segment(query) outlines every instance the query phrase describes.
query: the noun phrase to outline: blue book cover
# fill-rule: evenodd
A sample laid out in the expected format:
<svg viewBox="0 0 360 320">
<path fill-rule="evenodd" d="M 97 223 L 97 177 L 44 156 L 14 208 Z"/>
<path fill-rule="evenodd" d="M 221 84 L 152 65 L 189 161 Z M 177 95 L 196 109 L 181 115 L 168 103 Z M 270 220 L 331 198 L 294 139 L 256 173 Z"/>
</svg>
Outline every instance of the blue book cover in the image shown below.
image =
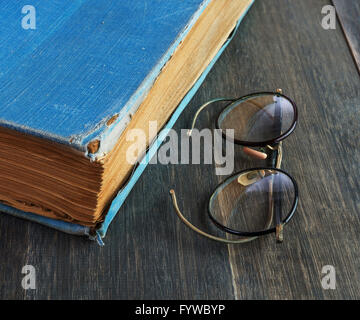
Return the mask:
<svg viewBox="0 0 360 320">
<path fill-rule="evenodd" d="M 251 5 L 253 0 L 155 0 L 151 1 L 59 0 L 45 1 L 33 0 L 29 6 L 28 1 L 1 1 L 0 22 L 0 126 L 13 130 L 68 146 L 81 152 L 91 161 L 95 161 L 111 150 L 127 125 L 129 114 L 134 114 L 142 103 L 165 66 L 211 4 L 216 1 L 225 5 L 239 5 L 235 23 L 239 24 Z M 142 161 L 130 179 L 112 200 L 104 220 L 95 233 L 91 233 L 89 227 L 54 219 L 0 204 L 1 211 L 44 224 L 65 232 L 88 236 L 101 242 L 111 221 L 145 168 L 148 161 Z M 205 67 L 197 80 L 186 93 L 145 155 L 147 159 L 151 158 L 180 114 L 196 91 L 230 39 L 227 39 Z M 100 141 L 99 147 L 93 152 L 87 147 L 91 141 Z M 109 126 L 109 121 L 115 114 L 117 118 Z"/>
</svg>

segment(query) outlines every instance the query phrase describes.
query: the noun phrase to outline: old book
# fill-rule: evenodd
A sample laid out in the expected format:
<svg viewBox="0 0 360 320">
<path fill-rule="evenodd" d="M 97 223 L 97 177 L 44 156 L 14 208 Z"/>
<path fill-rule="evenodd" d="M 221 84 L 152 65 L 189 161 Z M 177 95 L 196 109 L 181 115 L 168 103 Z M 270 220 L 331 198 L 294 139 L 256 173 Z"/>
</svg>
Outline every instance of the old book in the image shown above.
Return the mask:
<svg viewBox="0 0 360 320">
<path fill-rule="evenodd" d="M 50 1 L 46 2 L 38 0 L 25 7 L 22 1 L 1 2 L 0 57 L 0 197 L 2 211 L 33 220 L 73 233 L 104 236 L 109 223 L 143 170 L 145 165 L 140 165 L 128 180 L 135 166 L 126 159 L 126 153 L 131 143 L 125 138 L 131 129 L 142 129 L 147 134 L 144 149 L 153 145 L 146 156 L 152 156 L 167 130 L 161 133 L 148 131 L 149 121 L 156 121 L 159 129 L 170 128 L 197 88 L 226 44 L 230 35 L 252 4 L 252 0 L 226 0 L 108 1 L 102 0 Z"/>
</svg>

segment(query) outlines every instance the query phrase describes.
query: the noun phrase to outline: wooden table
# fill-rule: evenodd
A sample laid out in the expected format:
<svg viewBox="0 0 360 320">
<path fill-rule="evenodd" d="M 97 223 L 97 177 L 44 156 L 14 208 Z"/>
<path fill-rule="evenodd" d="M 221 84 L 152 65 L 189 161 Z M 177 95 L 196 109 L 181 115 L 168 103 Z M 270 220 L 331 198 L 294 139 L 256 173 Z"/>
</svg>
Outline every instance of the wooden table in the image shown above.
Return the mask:
<svg viewBox="0 0 360 320">
<path fill-rule="evenodd" d="M 149 165 L 111 226 L 103 248 L 87 240 L 60 233 L 39 225 L 4 215 L 0 217 L 0 297 L 8 299 L 289 299 L 360 299 L 360 80 L 355 61 L 359 47 L 360 6 L 356 0 L 336 1 L 346 37 L 338 20 L 335 30 L 324 30 L 321 25 L 323 6 L 331 4 L 328 0 L 257 0 L 242 23 L 239 31 L 175 126 L 176 130 L 188 128 L 197 106 L 212 98 L 223 96 L 237 97 L 250 92 L 280 88 L 297 102 L 300 116 L 299 124 L 294 134 L 284 142 L 283 168 L 297 179 L 300 190 L 300 201 L 297 214 L 285 230 L 285 243 L 277 245 L 272 235 L 244 245 L 223 245 L 200 237 L 184 226 L 177 218 L 172 207 L 168 189 L 175 188 L 183 211 L 196 222 L 210 228 L 206 215 L 207 200 L 212 190 L 224 177 L 216 176 L 212 165 Z M 36 268 L 37 290 L 23 290 L 21 268 L 29 263 Z M 337 281 L 335 290 L 324 290 L 321 284 L 322 268 L 326 265 L 334 265 Z M 212 127 L 215 116 L 221 108 L 221 104 L 203 112 L 197 128 Z M 236 170 L 262 164 L 244 156 L 240 149 L 236 149 Z"/>
</svg>

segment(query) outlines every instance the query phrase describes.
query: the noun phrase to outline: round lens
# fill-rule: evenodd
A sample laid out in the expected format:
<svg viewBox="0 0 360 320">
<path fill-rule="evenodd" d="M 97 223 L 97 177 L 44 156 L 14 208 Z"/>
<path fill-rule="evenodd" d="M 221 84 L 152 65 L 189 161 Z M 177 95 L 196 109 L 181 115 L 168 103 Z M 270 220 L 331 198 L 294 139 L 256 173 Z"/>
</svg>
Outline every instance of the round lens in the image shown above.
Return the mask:
<svg viewBox="0 0 360 320">
<path fill-rule="evenodd" d="M 255 144 L 273 141 L 290 132 L 294 129 L 296 121 L 296 108 L 294 104 L 283 96 L 278 94 L 268 94 L 263 93 L 249 96 L 238 100 L 231 104 L 222 111 L 218 119 L 218 127 L 223 130 L 226 136 L 226 129 L 232 129 L 234 134 L 233 138 L 229 136 L 227 137 L 239 142 Z"/>
<path fill-rule="evenodd" d="M 216 225 L 229 232 L 234 234 L 243 233 L 252 233 L 269 231 L 275 227 L 278 220 L 287 223 L 295 210 L 297 202 L 297 188 L 293 179 L 284 172 L 276 169 L 253 169 L 244 171 L 232 176 L 219 185 L 210 199 L 209 204 L 209 213 L 211 218 Z"/>
</svg>

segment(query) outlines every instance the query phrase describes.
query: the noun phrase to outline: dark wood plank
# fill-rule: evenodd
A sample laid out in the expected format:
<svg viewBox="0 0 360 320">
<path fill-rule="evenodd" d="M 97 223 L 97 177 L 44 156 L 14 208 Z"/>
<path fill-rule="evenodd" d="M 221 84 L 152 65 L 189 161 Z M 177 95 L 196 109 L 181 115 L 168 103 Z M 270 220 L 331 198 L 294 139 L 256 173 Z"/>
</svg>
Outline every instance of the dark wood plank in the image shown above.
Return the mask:
<svg viewBox="0 0 360 320">
<path fill-rule="evenodd" d="M 347 40 L 355 61 L 358 67 L 360 73 L 360 22 L 360 2 L 355 0 L 346 1 L 342 0 L 333 0 L 339 19 Z"/>
<path fill-rule="evenodd" d="M 0 265 L 0 297 L 19 299 L 107 299 L 161 298 L 206 299 L 342 298 L 351 299 L 360 298 L 359 218 L 360 206 L 360 188 L 358 178 L 360 171 L 359 124 L 360 80 L 341 29 L 324 31 L 320 26 L 322 5 L 330 4 L 330 0 L 306 1 L 268 0 L 256 2 L 244 20 L 238 33 L 177 123 L 174 129 L 188 128 L 193 115 L 199 105 L 212 98 L 222 96 L 240 96 L 253 91 L 270 90 L 280 87 L 297 102 L 300 115 L 299 125 L 294 134 L 285 141 L 283 167 L 298 180 L 301 199 L 298 211 L 293 221 L 286 227 L 284 244 L 278 246 L 271 236 L 240 246 L 225 246 L 199 237 L 178 221 L 172 208 L 168 190 L 173 187 L 177 192 L 180 205 L 186 215 L 208 230 L 213 230 L 206 217 L 206 205 L 211 191 L 224 177 L 216 176 L 212 165 L 150 165 L 133 190 L 111 226 L 103 249 L 89 241 L 57 232 L 42 226 L 3 215 L 0 220 L 0 249 L 2 261 Z M 21 267 L 26 264 L 33 264 L 37 271 L 37 290 L 23 290 L 21 286 Z M 329 291 L 321 288 L 322 267 L 328 264 L 335 265 L 337 278 L 337 290 Z M 212 127 L 217 112 L 222 108 L 218 105 L 204 112 L 199 120 L 198 128 Z M 247 158 L 237 148 L 236 169 L 255 166 L 261 163 Z"/>
<path fill-rule="evenodd" d="M 299 124 L 294 134 L 284 142 L 283 168 L 297 179 L 300 189 L 300 205 L 296 216 L 285 230 L 285 242 L 281 245 L 275 245 L 275 238 L 271 237 L 242 246 L 231 246 L 230 257 L 236 285 L 236 297 L 240 299 L 256 298 L 271 299 L 358 298 L 360 294 L 360 281 L 358 250 L 360 201 L 358 176 L 360 172 L 359 124 L 360 84 L 359 77 L 341 30 L 324 30 L 321 26 L 321 9 L 328 1 L 284 1 L 257 1 L 254 6 L 241 32 L 226 53 L 227 60 L 222 65 L 222 70 L 215 68 L 211 80 L 219 85 L 214 95 L 241 95 L 251 91 L 280 88 L 297 102 L 300 116 Z M 323 290 L 320 282 L 322 267 L 328 264 L 334 265 L 338 278 L 337 290 Z M 240 163 L 239 168 L 248 167 L 249 163 Z"/>
</svg>

